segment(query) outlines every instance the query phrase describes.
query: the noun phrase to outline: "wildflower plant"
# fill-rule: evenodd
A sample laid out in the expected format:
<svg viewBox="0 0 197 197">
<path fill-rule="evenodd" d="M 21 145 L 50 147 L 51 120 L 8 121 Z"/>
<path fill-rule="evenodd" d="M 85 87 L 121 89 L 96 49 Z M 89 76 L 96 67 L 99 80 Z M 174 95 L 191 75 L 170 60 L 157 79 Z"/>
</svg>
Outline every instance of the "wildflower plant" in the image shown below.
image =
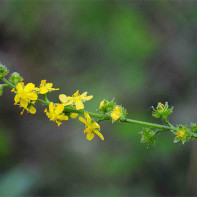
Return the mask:
<svg viewBox="0 0 197 197">
<path fill-rule="evenodd" d="M 77 119 L 82 122 L 85 126 L 84 133 L 89 141 L 93 140 L 95 136 L 99 137 L 102 140 L 104 140 L 104 136 L 100 131 L 101 129 L 99 124 L 103 121 L 110 120 L 114 123 L 125 123 L 134 124 L 142 126 L 142 130 L 138 133 L 141 135 L 141 143 L 147 143 L 148 148 L 152 143 L 153 145 L 156 143 L 156 139 L 160 132 L 164 132 L 169 131 L 174 135 L 174 143 L 180 143 L 184 144 L 192 139 L 197 139 L 197 124 L 191 124 L 190 126 L 184 125 L 175 125 L 175 126 L 170 123 L 169 118 L 173 111 L 173 107 L 169 107 L 168 102 L 163 103 L 159 102 L 156 107 L 152 107 L 153 111 L 152 116 L 157 119 L 161 119 L 165 124 L 158 124 L 136 120 L 127 118 L 127 113 L 126 109 L 122 106 L 115 103 L 114 98 L 112 101 L 108 101 L 105 99 L 100 102 L 99 109 L 97 109 L 97 113 L 89 112 L 85 110 L 85 102 L 91 100 L 94 95 L 90 95 L 86 92 L 80 94 L 78 89 L 72 96 L 68 96 L 64 93 L 61 93 L 59 96 L 60 103 L 54 103 L 53 101 L 49 101 L 47 95 L 54 91 L 58 91 L 60 88 L 54 88 L 52 83 L 48 83 L 44 78 L 41 82 L 38 88 L 33 83 L 29 83 L 25 84 L 23 81 L 23 77 L 17 72 L 12 73 L 7 80 L 5 77 L 9 72 L 5 65 L 0 64 L 0 78 L 3 82 L 0 86 L 0 96 L 3 95 L 3 90 L 7 87 L 11 88 L 11 92 L 15 93 L 14 101 L 14 105 L 17 105 L 22 108 L 21 116 L 26 110 L 28 113 L 35 114 L 36 110 L 35 104 L 38 103 L 44 104 L 48 107 L 44 109 L 44 112 L 49 119 L 54 122 L 59 126 L 64 122 L 62 121 L 67 121 L 71 118 L 72 119 Z"/>
</svg>

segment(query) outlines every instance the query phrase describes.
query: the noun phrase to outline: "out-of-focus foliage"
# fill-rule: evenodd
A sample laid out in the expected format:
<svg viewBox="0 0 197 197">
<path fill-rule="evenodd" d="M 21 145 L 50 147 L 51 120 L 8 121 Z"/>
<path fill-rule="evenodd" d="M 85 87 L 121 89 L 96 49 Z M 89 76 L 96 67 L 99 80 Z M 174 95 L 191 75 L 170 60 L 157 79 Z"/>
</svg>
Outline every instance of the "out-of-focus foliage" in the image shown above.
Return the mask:
<svg viewBox="0 0 197 197">
<path fill-rule="evenodd" d="M 197 109 L 196 46 L 197 21 L 196 2 L 187 2 L 183 3 L 166 1 L 149 2 L 143 1 L 124 2 L 116 1 L 20 1 L 5 1 L 0 3 L 0 57 L 1 63 L 7 65 L 11 72 L 17 70 L 22 76 L 26 76 L 25 82 L 38 81 L 37 87 L 41 79 L 46 79 L 54 82 L 54 87 L 60 87 L 60 92 L 70 95 L 77 90 L 86 91 L 95 96 L 87 105 L 89 110 L 93 110 L 99 107 L 100 101 L 104 98 L 110 100 L 114 99 L 128 109 L 128 117 L 141 120 L 152 121 L 150 107 L 161 101 L 168 100 L 170 104 L 175 106 L 172 123 L 185 123 L 196 122 Z M 105 137 L 105 142 L 97 140 L 89 142 L 84 138 L 80 123 L 76 123 L 74 120 L 57 128 L 53 122 L 48 123 L 47 118 L 43 119 L 43 112 L 44 108 L 37 112 L 37 116 L 26 115 L 21 117 L 18 110 L 13 107 L 13 100 L 10 96 L 10 92 L 5 89 L 4 94 L 9 96 L 1 97 L 0 108 L 0 173 L 0 195 L 22 196 L 20 195 L 37 196 L 69 195 L 76 196 L 134 196 L 185 195 L 196 195 L 197 168 L 196 170 L 196 146 L 189 144 L 182 146 L 172 143 L 169 135 L 165 133 L 158 137 L 156 147 L 147 149 L 145 145 L 139 143 L 141 137 L 137 134 L 141 129 L 140 127 L 123 124 L 103 122 L 101 131 Z M 58 101 L 58 93 L 54 92 L 52 99 Z"/>
</svg>

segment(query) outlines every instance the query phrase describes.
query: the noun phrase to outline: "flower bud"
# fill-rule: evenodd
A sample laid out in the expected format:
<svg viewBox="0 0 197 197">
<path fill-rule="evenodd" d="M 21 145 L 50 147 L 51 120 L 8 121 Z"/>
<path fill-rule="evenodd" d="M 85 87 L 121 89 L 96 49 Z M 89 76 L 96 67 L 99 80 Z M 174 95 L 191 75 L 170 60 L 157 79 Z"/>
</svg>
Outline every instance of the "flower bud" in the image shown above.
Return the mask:
<svg viewBox="0 0 197 197">
<path fill-rule="evenodd" d="M 19 73 L 16 72 L 12 73 L 12 74 L 9 79 L 9 80 L 12 84 L 17 85 L 18 83 L 23 81 L 23 77 L 22 76 L 21 77 Z"/>
<path fill-rule="evenodd" d="M 143 128 L 143 130 L 138 133 L 142 135 L 141 138 L 141 143 L 147 143 L 147 148 L 152 144 L 154 145 L 156 142 L 156 131 L 153 130 L 149 128 Z"/>
<path fill-rule="evenodd" d="M 4 65 L 0 64 L 0 77 L 4 77 L 6 75 L 8 74 L 6 73 L 10 72 L 8 70 Z"/>
<path fill-rule="evenodd" d="M 167 121 L 167 117 L 171 115 L 173 111 L 173 107 L 169 108 L 168 103 L 169 102 L 165 102 L 165 105 L 160 102 L 159 102 L 155 110 L 154 106 L 153 109 L 152 116 L 155 118 L 161 118 L 165 121 Z"/>
<path fill-rule="evenodd" d="M 97 110 L 104 114 L 108 112 L 112 111 L 115 105 L 115 104 L 114 100 L 110 101 L 110 102 L 104 99 L 105 100 L 101 101 L 99 108 L 99 110 Z"/>
<path fill-rule="evenodd" d="M 181 141 L 183 145 L 185 142 L 190 140 L 191 136 L 190 131 L 189 133 L 189 128 L 185 126 L 179 125 L 181 126 L 178 126 L 175 132 L 176 138 L 175 136 L 174 143 L 176 143 L 180 141 Z"/>
</svg>

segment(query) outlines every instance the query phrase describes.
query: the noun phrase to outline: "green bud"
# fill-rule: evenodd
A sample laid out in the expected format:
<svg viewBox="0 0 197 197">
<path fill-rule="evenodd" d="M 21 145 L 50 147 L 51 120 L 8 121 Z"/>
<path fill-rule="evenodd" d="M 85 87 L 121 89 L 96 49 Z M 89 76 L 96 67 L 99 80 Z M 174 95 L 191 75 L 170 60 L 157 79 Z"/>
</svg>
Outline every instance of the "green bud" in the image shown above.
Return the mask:
<svg viewBox="0 0 197 197">
<path fill-rule="evenodd" d="M 4 77 L 6 75 L 8 74 L 6 73 L 10 72 L 8 70 L 4 65 L 0 64 L 0 77 Z"/>
<path fill-rule="evenodd" d="M 113 109 L 116 103 L 115 104 L 114 100 L 110 101 L 110 102 L 104 99 L 105 100 L 101 101 L 98 111 L 99 111 L 104 114 L 106 114 L 108 112 L 113 111 Z"/>
<path fill-rule="evenodd" d="M 142 135 L 141 138 L 141 143 L 147 143 L 147 149 L 151 144 L 155 145 L 156 143 L 156 136 L 157 132 L 149 128 L 145 128 L 140 132 L 138 133 Z"/>
<path fill-rule="evenodd" d="M 185 126 L 179 125 L 174 132 L 174 133 L 176 136 L 174 140 L 174 143 L 176 143 L 180 141 L 183 143 L 181 144 L 183 144 L 188 141 L 189 141 L 191 137 L 190 130 L 189 128 Z"/>
<path fill-rule="evenodd" d="M 6 84 L 0 84 L 0 96 L 4 95 L 3 94 L 3 88 L 8 85 Z"/>
<path fill-rule="evenodd" d="M 168 103 L 169 102 L 165 102 L 165 105 L 164 105 L 160 102 L 159 102 L 155 110 L 154 106 L 153 109 L 152 116 L 156 118 L 162 118 L 166 123 L 167 121 L 167 117 L 171 115 L 173 111 L 173 107 L 169 108 Z"/>
<path fill-rule="evenodd" d="M 19 73 L 16 72 L 12 73 L 12 74 L 9 79 L 9 80 L 12 84 L 17 85 L 18 83 L 23 81 L 23 77 L 22 76 L 21 77 Z"/>
</svg>

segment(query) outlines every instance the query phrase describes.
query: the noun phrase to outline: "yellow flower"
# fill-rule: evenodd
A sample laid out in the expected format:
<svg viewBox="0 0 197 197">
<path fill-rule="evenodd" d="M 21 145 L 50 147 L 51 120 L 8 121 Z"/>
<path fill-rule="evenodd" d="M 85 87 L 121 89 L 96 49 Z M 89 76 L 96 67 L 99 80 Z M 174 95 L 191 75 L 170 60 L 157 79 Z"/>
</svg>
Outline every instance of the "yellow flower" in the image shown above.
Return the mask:
<svg viewBox="0 0 197 197">
<path fill-rule="evenodd" d="M 64 94 L 59 95 L 59 98 L 60 100 L 63 104 L 65 106 L 73 104 L 75 105 L 77 110 L 84 109 L 84 105 L 83 102 L 87 101 L 93 98 L 93 95 L 87 96 L 86 97 L 87 93 L 88 92 L 84 92 L 84 93 L 80 95 L 79 92 L 79 90 L 78 90 L 71 96 L 73 97 L 67 96 Z"/>
<path fill-rule="evenodd" d="M 181 130 L 179 132 L 178 131 L 176 135 L 178 136 L 176 137 L 183 138 L 185 136 L 185 132 Z"/>
<path fill-rule="evenodd" d="M 157 107 L 156 108 L 159 112 L 163 112 L 165 107 L 163 103 L 159 102 Z"/>
<path fill-rule="evenodd" d="M 100 109 L 104 107 L 104 101 L 105 100 L 101 101 L 99 107 Z"/>
<path fill-rule="evenodd" d="M 103 135 L 99 132 L 100 128 L 99 124 L 93 121 L 87 112 L 84 112 L 85 118 L 87 119 L 85 119 L 81 117 L 79 117 L 79 120 L 85 124 L 85 127 L 84 134 L 87 134 L 86 138 L 88 139 L 86 140 L 90 140 L 89 141 L 93 139 L 95 134 L 96 134 L 102 139 L 100 140 L 104 140 L 104 139 Z"/>
<path fill-rule="evenodd" d="M 59 90 L 59 88 L 52 88 L 53 84 L 54 83 L 46 83 L 46 80 L 41 80 L 40 88 L 36 88 L 37 91 L 41 94 L 45 94 L 52 91 L 57 90 Z"/>
<path fill-rule="evenodd" d="M 14 97 L 15 103 L 13 104 L 17 105 L 17 104 L 19 105 L 28 111 L 33 114 L 36 113 L 36 109 L 30 104 L 34 104 L 38 97 L 37 93 L 35 91 L 35 85 L 32 83 L 28 83 L 25 87 L 23 82 L 19 82 L 21 83 L 18 83 L 15 89 L 11 89 L 13 90 L 11 91 L 16 93 L 15 98 Z"/>
<path fill-rule="evenodd" d="M 64 115 L 63 110 L 64 110 L 64 106 L 62 104 L 58 104 L 56 105 L 52 103 L 54 102 L 50 102 L 49 107 L 49 112 L 46 108 L 44 111 L 50 120 L 56 122 L 58 125 L 59 127 L 62 123 L 60 122 L 63 120 L 68 120 L 68 116 Z"/>
<path fill-rule="evenodd" d="M 120 117 L 122 113 L 122 111 L 120 107 L 118 106 L 116 106 L 113 110 L 113 112 L 111 114 L 111 118 L 115 121 L 117 121 Z"/>
</svg>

